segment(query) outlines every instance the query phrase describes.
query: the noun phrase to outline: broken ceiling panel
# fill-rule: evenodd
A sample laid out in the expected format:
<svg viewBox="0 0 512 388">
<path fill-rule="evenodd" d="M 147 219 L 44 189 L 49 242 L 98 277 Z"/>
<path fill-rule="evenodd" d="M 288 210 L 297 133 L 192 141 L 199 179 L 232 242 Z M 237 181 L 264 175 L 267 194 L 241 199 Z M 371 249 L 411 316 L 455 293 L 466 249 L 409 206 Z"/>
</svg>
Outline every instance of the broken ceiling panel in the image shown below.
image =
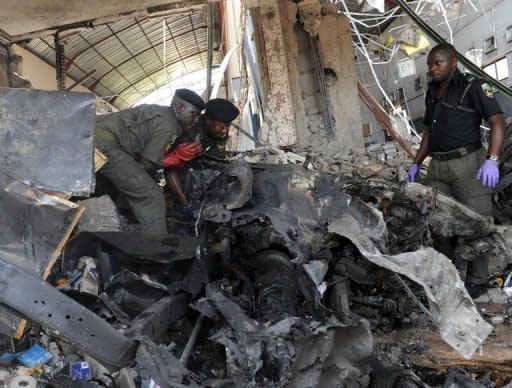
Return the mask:
<svg viewBox="0 0 512 388">
<path fill-rule="evenodd" d="M 66 75 L 75 80 L 79 80 L 93 73 L 81 83 L 94 93 L 108 101 L 117 108 L 121 109 L 129 107 L 150 93 L 173 80 L 207 67 L 207 25 L 204 12 L 196 10 L 185 14 L 169 15 L 160 17 L 138 16 L 99 25 L 63 36 L 60 42 L 64 44 L 64 68 Z M 25 48 L 51 65 L 56 66 L 54 37 L 43 36 L 26 43 Z M 221 54 L 217 49 L 220 42 L 215 42 L 213 64 L 221 63 Z"/>
<path fill-rule="evenodd" d="M 56 29 L 60 27 L 81 23 L 101 18 L 117 18 L 131 14 L 168 11 L 175 9 L 187 9 L 193 6 L 206 3 L 205 1 L 162 0 L 144 0 L 136 1 L 132 0 L 120 2 L 115 0 L 69 1 L 39 0 L 4 0 L 2 4 L 2 11 L 0 15 L 0 26 L 5 33 L 12 37 L 44 30 Z"/>
<path fill-rule="evenodd" d="M 93 94 L 72 92 L 53 92 L 34 90 L 1 88 L 0 93 L 0 163 L 0 169 L 12 177 L 46 191 L 62 193 L 68 195 L 89 195 L 94 186 L 93 163 L 93 137 L 95 114 Z"/>
</svg>

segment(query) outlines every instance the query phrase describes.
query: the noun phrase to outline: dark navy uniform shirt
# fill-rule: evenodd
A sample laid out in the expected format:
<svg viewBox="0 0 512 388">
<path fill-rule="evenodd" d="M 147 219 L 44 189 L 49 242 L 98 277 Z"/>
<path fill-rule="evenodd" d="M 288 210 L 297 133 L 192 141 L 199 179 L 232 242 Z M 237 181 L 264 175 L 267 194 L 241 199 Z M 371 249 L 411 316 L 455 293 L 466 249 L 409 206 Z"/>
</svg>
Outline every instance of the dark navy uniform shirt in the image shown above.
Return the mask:
<svg viewBox="0 0 512 388">
<path fill-rule="evenodd" d="M 201 115 L 198 123 L 195 127 L 183 132 L 171 143 L 166 151 L 171 151 L 176 148 L 179 144 L 184 143 L 192 142 L 199 139 L 204 151 L 204 155 L 208 156 L 214 159 L 225 160 L 227 157 L 226 149 L 229 136 L 227 136 L 220 138 L 213 138 L 208 132 L 208 130 L 204 115 Z"/>
<path fill-rule="evenodd" d="M 446 152 L 461 147 L 481 143 L 480 126 L 482 119 L 486 120 L 491 116 L 502 111 L 494 96 L 491 86 L 483 79 L 474 79 L 460 105 L 460 99 L 469 81 L 457 68 L 443 96 L 437 102 L 435 98 L 438 82 L 430 82 L 426 96 L 426 109 L 424 123 L 429 130 L 429 152 Z"/>
</svg>

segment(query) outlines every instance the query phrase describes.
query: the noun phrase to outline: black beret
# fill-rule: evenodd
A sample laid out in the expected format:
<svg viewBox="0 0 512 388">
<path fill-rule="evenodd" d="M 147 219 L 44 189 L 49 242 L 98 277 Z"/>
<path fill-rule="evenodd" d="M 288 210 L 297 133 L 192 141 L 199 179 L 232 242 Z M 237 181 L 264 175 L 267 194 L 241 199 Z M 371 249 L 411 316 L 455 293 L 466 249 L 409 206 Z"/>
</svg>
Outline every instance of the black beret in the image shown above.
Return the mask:
<svg viewBox="0 0 512 388">
<path fill-rule="evenodd" d="M 210 100 L 206 103 L 205 114 L 208 119 L 224 122 L 230 122 L 234 120 L 238 116 L 240 112 L 238 108 L 234 104 L 229 101 L 225 99 L 220 98 L 216 98 Z"/>
<path fill-rule="evenodd" d="M 188 102 L 201 110 L 205 109 L 205 104 L 203 100 L 198 94 L 191 90 L 189 89 L 181 88 L 175 90 L 175 95 L 183 100 Z"/>
</svg>

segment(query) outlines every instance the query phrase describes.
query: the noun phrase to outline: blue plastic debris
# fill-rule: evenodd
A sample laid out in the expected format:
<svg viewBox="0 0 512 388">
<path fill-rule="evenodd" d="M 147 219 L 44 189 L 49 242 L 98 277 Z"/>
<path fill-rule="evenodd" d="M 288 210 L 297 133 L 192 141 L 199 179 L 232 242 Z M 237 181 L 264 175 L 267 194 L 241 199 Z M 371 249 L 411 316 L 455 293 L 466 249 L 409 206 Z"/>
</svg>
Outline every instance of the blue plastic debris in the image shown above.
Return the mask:
<svg viewBox="0 0 512 388">
<path fill-rule="evenodd" d="M 18 360 L 24 365 L 31 368 L 37 365 L 44 364 L 53 359 L 53 355 L 47 351 L 41 346 L 36 344 L 22 353 L 18 356 Z"/>
<path fill-rule="evenodd" d="M 70 377 L 74 380 L 90 380 L 91 378 L 91 371 L 88 362 L 84 361 L 79 361 L 81 362 L 76 362 L 70 363 Z"/>
<path fill-rule="evenodd" d="M 4 354 L 0 355 L 0 363 L 5 363 L 10 362 L 17 358 L 21 353 L 2 353 Z"/>
</svg>

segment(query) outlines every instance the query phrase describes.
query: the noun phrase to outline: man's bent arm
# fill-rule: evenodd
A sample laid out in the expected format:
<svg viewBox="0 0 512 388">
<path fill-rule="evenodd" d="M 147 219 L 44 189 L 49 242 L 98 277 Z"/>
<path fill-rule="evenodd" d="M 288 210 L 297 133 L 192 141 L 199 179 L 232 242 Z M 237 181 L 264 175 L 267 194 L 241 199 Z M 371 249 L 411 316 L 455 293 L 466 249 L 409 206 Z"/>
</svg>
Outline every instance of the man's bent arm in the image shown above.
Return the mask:
<svg viewBox="0 0 512 388">
<path fill-rule="evenodd" d="M 417 153 L 414 159 L 413 163 L 418 165 L 422 163 L 424 159 L 428 156 L 429 152 L 429 132 L 428 128 L 425 128 L 418 152 Z"/>
<path fill-rule="evenodd" d="M 166 169 L 166 180 L 169 188 L 174 195 L 176 199 L 181 206 L 186 206 L 188 202 L 186 195 L 184 194 L 179 178 L 177 169 Z"/>
<path fill-rule="evenodd" d="M 151 175 L 158 169 L 158 165 L 152 162 L 152 161 L 145 157 L 141 155 L 139 155 L 137 159 L 137 162 L 142 165 L 147 172 Z"/>
<path fill-rule="evenodd" d="M 491 116 L 487 120 L 490 126 L 489 146 L 488 151 L 488 155 L 495 155 L 499 156 L 504 141 L 505 125 L 503 114 L 499 113 Z"/>
</svg>

